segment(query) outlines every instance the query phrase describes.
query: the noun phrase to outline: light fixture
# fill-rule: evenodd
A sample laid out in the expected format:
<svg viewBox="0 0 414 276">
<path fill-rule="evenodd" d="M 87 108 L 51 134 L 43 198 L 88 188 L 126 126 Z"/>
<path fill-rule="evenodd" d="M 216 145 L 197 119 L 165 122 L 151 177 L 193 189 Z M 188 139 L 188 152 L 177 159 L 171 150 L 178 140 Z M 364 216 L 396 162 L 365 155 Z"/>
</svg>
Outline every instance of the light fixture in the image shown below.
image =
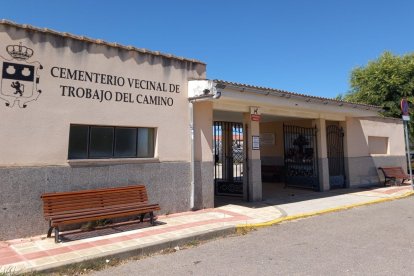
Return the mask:
<svg viewBox="0 0 414 276">
<path fill-rule="evenodd" d="M 218 91 L 214 94 L 213 99 L 219 99 L 220 98 L 222 93 L 220 92 L 222 91 Z"/>
</svg>

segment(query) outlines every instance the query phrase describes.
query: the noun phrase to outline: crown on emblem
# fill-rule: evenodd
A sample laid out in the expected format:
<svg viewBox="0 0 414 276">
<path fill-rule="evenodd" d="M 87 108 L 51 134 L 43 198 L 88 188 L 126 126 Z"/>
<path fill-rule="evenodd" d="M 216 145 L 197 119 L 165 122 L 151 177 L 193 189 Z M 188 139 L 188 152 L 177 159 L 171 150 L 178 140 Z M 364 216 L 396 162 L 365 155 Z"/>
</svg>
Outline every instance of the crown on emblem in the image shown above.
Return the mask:
<svg viewBox="0 0 414 276">
<path fill-rule="evenodd" d="M 25 60 L 31 57 L 33 54 L 34 53 L 32 49 L 25 46 L 22 46 L 22 43 L 19 43 L 19 45 L 8 45 L 6 48 L 6 49 L 9 54 L 9 55 L 18 60 Z"/>
</svg>

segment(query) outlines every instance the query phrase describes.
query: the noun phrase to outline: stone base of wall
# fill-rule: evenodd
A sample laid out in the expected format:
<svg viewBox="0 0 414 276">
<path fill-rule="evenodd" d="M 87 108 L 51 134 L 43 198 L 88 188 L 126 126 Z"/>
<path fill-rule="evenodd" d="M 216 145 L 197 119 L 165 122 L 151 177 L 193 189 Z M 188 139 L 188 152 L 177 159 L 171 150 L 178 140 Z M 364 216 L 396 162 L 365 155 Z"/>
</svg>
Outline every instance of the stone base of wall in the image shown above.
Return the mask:
<svg viewBox="0 0 414 276">
<path fill-rule="evenodd" d="M 214 162 L 195 162 L 195 183 L 194 192 L 195 196 L 194 201 L 194 209 L 214 208 Z"/>
<path fill-rule="evenodd" d="M 401 167 L 406 170 L 406 156 L 391 156 L 379 155 L 377 156 L 355 157 L 346 158 L 345 162 L 348 177 L 347 181 L 348 187 L 356 187 L 374 185 L 382 184 L 384 180 L 382 173 L 378 168 L 384 166 L 397 166 Z"/>
<path fill-rule="evenodd" d="M 244 199 L 248 201 L 261 201 L 262 199 L 262 189 L 261 168 L 261 164 L 262 164 L 260 159 L 249 159 L 249 162 L 248 175 L 246 169 L 244 172 Z"/>
<path fill-rule="evenodd" d="M 180 212 L 190 210 L 190 163 L 184 162 L 167 162 L 163 163 L 128 164 L 80 167 L 58 166 L 38 167 L 0 168 L 0 240 L 19 238 L 46 233 L 49 226 L 43 217 L 40 195 L 46 192 L 58 192 L 121 186 L 136 184 L 142 184 L 146 186 L 150 201 L 160 204 L 161 210 L 160 214 Z"/>
</svg>

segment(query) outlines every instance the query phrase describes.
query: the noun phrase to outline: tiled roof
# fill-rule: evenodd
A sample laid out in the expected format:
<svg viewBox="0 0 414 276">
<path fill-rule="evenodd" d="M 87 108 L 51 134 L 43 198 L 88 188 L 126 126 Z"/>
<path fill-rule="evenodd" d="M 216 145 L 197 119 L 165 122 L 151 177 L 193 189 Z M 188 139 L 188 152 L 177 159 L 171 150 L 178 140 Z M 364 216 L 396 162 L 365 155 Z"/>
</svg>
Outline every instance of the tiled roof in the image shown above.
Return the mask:
<svg viewBox="0 0 414 276">
<path fill-rule="evenodd" d="M 1 25 L 7 25 L 28 30 L 60 36 L 86 42 L 104 45 L 121 49 L 139 52 L 140 53 L 149 54 L 177 60 L 181 61 L 185 61 L 195 63 L 206 64 L 202 62 L 194 59 L 189 59 L 182 57 L 175 56 L 170 54 L 162 53 L 158 51 L 153 51 L 141 48 L 137 48 L 133 46 L 127 46 L 116 43 L 107 42 L 100 39 L 94 39 L 87 37 L 83 36 L 79 36 L 64 32 L 60 32 L 52 30 L 45 28 L 40 28 L 25 24 L 18 24 L 14 22 L 8 20 L 2 19 L 0 22 Z"/>
<path fill-rule="evenodd" d="M 338 106 L 345 106 L 357 108 L 361 109 L 370 110 L 380 111 L 382 108 L 379 106 L 357 103 L 350 102 L 334 99 L 314 96 L 291 92 L 286 91 L 278 89 L 270 88 L 239 83 L 221 80 L 214 80 L 214 82 L 218 84 L 222 84 L 228 87 L 232 87 L 238 89 L 242 91 L 247 90 L 251 90 L 266 94 L 289 98 L 301 98 L 307 102 L 317 102 L 325 104 L 334 104 Z"/>
</svg>

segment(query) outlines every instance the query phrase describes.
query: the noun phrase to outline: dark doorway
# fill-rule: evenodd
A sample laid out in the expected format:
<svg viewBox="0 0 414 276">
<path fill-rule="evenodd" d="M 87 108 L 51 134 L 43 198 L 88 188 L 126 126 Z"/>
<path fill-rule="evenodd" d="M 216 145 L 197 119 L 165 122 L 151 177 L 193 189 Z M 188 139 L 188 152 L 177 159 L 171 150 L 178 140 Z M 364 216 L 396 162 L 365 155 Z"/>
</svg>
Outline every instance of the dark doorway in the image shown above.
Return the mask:
<svg viewBox="0 0 414 276">
<path fill-rule="evenodd" d="M 213 127 L 213 151 L 215 163 L 214 172 L 215 195 L 224 195 L 243 196 L 243 172 L 244 150 L 243 127 L 243 123 L 227 122 L 221 122 L 215 121 Z"/>
<path fill-rule="evenodd" d="M 330 189 L 345 188 L 345 179 L 344 153 L 344 144 L 343 140 L 344 138 L 344 133 L 342 128 L 336 125 L 328 125 L 327 128 L 327 151 L 329 167 L 329 175 Z"/>
</svg>

